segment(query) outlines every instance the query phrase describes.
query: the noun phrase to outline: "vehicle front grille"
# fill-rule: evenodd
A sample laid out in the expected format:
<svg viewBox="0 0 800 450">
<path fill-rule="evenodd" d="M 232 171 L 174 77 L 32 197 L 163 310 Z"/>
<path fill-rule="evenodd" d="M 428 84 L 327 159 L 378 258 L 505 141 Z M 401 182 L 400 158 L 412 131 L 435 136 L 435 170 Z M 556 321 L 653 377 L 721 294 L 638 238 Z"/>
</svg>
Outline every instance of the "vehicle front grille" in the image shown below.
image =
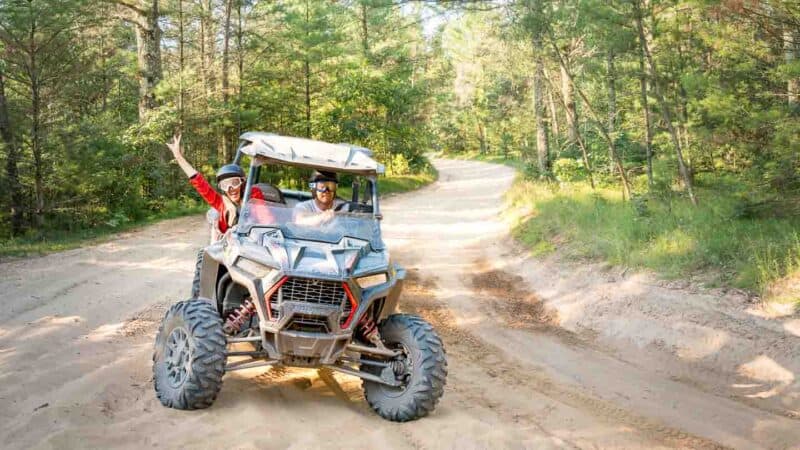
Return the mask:
<svg viewBox="0 0 800 450">
<path fill-rule="evenodd" d="M 349 315 L 351 306 L 348 300 L 341 282 L 324 280 L 290 277 L 281 286 L 277 291 L 273 293 L 269 300 L 273 318 L 278 320 L 279 316 L 279 307 L 282 302 L 299 302 L 340 307 L 345 309 L 345 317 Z"/>
<path fill-rule="evenodd" d="M 322 317 L 302 314 L 297 314 L 292 317 L 291 321 L 287 327 L 288 330 L 305 332 L 328 333 L 330 332 L 326 318 Z"/>
<path fill-rule="evenodd" d="M 289 278 L 281 287 L 282 301 L 288 301 L 303 302 L 339 306 L 347 298 L 341 282 L 300 278 Z"/>
</svg>

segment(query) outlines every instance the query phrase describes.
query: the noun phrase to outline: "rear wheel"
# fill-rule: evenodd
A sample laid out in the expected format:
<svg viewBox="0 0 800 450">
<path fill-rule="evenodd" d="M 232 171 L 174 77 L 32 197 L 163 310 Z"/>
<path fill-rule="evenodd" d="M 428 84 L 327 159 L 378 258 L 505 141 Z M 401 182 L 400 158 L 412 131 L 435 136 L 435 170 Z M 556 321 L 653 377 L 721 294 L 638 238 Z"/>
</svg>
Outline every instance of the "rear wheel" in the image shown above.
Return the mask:
<svg viewBox="0 0 800 450">
<path fill-rule="evenodd" d="M 427 415 L 434 410 L 436 404 L 443 394 L 446 381 L 447 367 L 444 346 L 432 326 L 420 317 L 402 314 L 396 314 L 388 317 L 380 326 L 381 337 L 387 348 L 401 350 L 402 356 L 390 362 L 390 368 L 381 369 L 362 366 L 362 370 L 368 371 L 385 378 L 390 375 L 403 384 L 399 388 L 376 382 L 364 380 L 363 385 L 365 396 L 369 404 L 379 415 L 388 420 L 402 422 L 418 419 Z M 385 370 L 393 372 L 384 374 Z"/>
<path fill-rule="evenodd" d="M 156 339 L 153 360 L 154 385 L 157 396 L 164 406 L 179 409 L 201 409 L 211 406 L 221 388 L 226 358 L 226 340 L 222 328 L 222 321 L 213 305 L 205 301 L 193 299 L 177 303 L 170 308 L 164 317 Z"/>
</svg>

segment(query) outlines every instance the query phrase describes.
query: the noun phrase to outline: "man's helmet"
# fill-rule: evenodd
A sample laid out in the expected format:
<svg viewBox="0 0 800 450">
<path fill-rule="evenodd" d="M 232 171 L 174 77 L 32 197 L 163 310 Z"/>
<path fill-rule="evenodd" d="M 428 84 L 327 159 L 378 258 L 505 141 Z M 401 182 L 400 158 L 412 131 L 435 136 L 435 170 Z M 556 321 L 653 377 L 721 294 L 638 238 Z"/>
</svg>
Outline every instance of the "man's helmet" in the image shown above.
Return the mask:
<svg viewBox="0 0 800 450">
<path fill-rule="evenodd" d="M 327 181 L 338 182 L 338 177 L 336 173 L 327 171 L 321 171 L 315 170 L 312 174 L 309 180 L 309 183 L 315 183 L 319 181 Z"/>
<path fill-rule="evenodd" d="M 241 167 L 235 164 L 228 164 L 223 166 L 217 171 L 216 178 L 217 183 L 218 183 L 225 179 L 234 177 L 245 178 L 245 174 Z"/>
</svg>

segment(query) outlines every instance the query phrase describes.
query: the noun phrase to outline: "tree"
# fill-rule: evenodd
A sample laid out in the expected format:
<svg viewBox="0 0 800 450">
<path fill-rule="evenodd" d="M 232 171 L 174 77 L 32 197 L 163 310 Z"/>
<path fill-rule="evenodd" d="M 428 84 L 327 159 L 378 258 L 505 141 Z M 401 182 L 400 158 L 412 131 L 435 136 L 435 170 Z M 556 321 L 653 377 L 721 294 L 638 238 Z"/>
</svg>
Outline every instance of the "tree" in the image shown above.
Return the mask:
<svg viewBox="0 0 800 450">
<path fill-rule="evenodd" d="M 137 78 L 139 82 L 139 115 L 140 121 L 144 121 L 149 111 L 153 110 L 157 105 L 155 93 L 155 88 L 163 76 L 161 57 L 161 31 L 159 23 L 160 13 L 158 0 L 139 0 L 137 4 L 132 0 L 109 0 L 119 6 L 119 15 L 125 20 L 133 24 L 135 28 L 137 49 L 137 63 L 138 67 Z"/>
<path fill-rule="evenodd" d="M 7 101 L 5 85 L 5 81 L 2 64 L 0 67 L 0 137 L 5 155 L 6 159 L 6 180 L 9 187 L 9 203 L 10 209 L 9 214 L 11 218 L 11 231 L 12 235 L 18 235 L 22 230 L 22 225 L 23 199 L 22 190 L 20 185 L 18 164 L 20 152 L 13 131 Z"/>
<path fill-rule="evenodd" d="M 87 19 L 82 10 L 83 2 L 73 1 L 13 0 L 0 5 L 0 39 L 4 46 L 5 53 L 3 58 L 8 65 L 5 76 L 25 87 L 29 121 L 29 146 L 33 157 L 34 171 L 34 216 L 37 227 L 43 224 L 45 209 L 46 148 L 47 118 L 44 106 L 48 100 L 67 79 L 67 75 L 72 74 L 79 50 L 76 45 L 75 32 L 81 23 Z"/>
<path fill-rule="evenodd" d="M 660 87 L 658 71 L 646 40 L 643 22 L 643 15 L 641 11 L 641 0 L 634 0 L 634 14 L 639 41 L 639 44 L 647 62 L 650 76 L 653 86 L 653 90 L 661 108 L 661 113 L 668 130 L 674 146 L 678 164 L 679 172 L 690 199 L 693 204 L 697 204 L 697 200 L 694 193 L 693 186 L 693 182 L 683 155 L 683 147 L 673 123 L 672 115 Z"/>
<path fill-rule="evenodd" d="M 539 168 L 542 174 L 548 173 L 550 169 L 548 134 L 546 114 L 544 102 L 544 52 L 543 41 L 544 29 L 543 19 L 544 10 L 541 0 L 532 0 L 529 4 L 529 23 L 531 35 L 531 42 L 534 56 L 535 66 L 533 76 L 533 87 L 534 93 L 533 106 L 535 118 L 537 151 L 537 159 Z"/>
</svg>

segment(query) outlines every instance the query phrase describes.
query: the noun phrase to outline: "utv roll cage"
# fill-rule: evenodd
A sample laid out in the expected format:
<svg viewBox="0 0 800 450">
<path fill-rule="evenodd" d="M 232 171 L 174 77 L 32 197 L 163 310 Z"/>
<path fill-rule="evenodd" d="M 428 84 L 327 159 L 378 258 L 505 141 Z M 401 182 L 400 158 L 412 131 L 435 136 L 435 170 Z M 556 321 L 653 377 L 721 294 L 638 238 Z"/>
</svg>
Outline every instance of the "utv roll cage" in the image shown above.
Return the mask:
<svg viewBox="0 0 800 450">
<path fill-rule="evenodd" d="M 265 164 L 271 163 L 315 170 L 331 171 L 365 177 L 368 181 L 373 215 L 378 220 L 382 219 L 378 199 L 377 176 L 385 173 L 385 166 L 372 159 L 373 152 L 366 148 L 343 143 L 335 144 L 301 138 L 282 136 L 271 133 L 259 132 L 248 132 L 240 135 L 240 142 L 233 163 L 241 166 L 243 156 L 250 156 L 251 162 L 242 204 L 248 203 L 253 183 L 258 179 L 261 167 Z M 350 201 L 358 204 L 360 187 L 357 181 L 352 188 L 353 196 Z M 285 194 L 291 196 L 303 195 L 295 191 L 283 190 Z"/>
</svg>

